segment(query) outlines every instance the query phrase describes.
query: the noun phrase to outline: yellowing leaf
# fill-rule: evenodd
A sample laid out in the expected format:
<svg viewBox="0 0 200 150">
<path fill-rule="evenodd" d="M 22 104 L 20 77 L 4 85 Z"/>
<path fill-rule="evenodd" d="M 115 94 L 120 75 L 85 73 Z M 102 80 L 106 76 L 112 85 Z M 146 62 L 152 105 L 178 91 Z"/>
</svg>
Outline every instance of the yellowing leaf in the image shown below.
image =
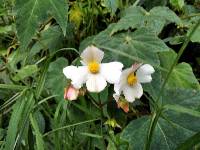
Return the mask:
<svg viewBox="0 0 200 150">
<path fill-rule="evenodd" d="M 69 18 L 71 22 L 75 23 L 75 24 L 77 27 L 78 29 L 81 23 L 83 18 L 83 14 L 79 6 L 75 5 L 70 11 L 69 14 L 70 12 Z"/>
</svg>

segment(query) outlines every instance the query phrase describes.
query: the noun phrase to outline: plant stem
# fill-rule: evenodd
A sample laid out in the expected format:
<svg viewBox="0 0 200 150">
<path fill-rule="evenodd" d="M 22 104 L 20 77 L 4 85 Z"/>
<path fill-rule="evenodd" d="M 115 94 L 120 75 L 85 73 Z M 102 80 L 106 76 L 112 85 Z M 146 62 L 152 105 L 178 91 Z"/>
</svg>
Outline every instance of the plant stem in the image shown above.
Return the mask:
<svg viewBox="0 0 200 150">
<path fill-rule="evenodd" d="M 105 150 L 106 148 L 106 144 L 104 140 L 103 129 L 103 117 L 104 119 L 103 112 L 103 106 L 101 100 L 100 94 L 98 92 L 98 98 L 99 104 L 101 111 L 101 136 L 103 137 L 102 139 L 103 145 Z"/>
<path fill-rule="evenodd" d="M 0 89 L 4 89 L 17 90 L 23 90 L 29 87 L 27 86 L 20 85 L 8 84 L 0 84 Z"/>
<path fill-rule="evenodd" d="M 170 69 L 165 80 L 164 79 L 164 83 L 162 85 L 160 92 L 156 101 L 157 104 L 163 94 L 164 90 L 165 87 L 174 68 L 178 62 L 180 58 L 188 44 L 193 34 L 196 30 L 200 24 L 200 20 L 198 20 L 198 22 L 196 24 L 193 28 L 188 37 L 187 34 L 185 37 L 186 39 L 179 51 L 175 60 L 170 68 Z M 145 146 L 145 150 L 149 150 L 150 149 L 151 139 L 152 141 L 153 132 L 155 128 L 161 113 L 162 113 L 162 102 L 161 104 L 161 108 L 158 108 L 153 114 L 153 118 L 152 116 L 151 122 L 149 127 L 146 141 Z"/>
<path fill-rule="evenodd" d="M 143 149 L 147 150 L 151 149 L 150 148 L 151 141 L 154 129 L 155 129 L 157 123 L 159 118 L 162 111 L 161 109 L 158 110 L 156 110 L 158 111 L 153 114 L 151 122 L 149 128 L 147 135 L 146 143 L 145 144 L 145 148 Z"/>
<path fill-rule="evenodd" d="M 69 125 L 58 128 L 55 129 L 44 134 L 43 137 L 48 136 L 50 134 L 58 131 L 61 130 L 71 127 L 72 127 L 83 124 L 93 122 L 97 120 L 99 120 L 99 118 L 95 119 L 94 119 L 81 122 Z"/>
<path fill-rule="evenodd" d="M 133 5 L 133 6 L 137 6 L 137 5 L 140 1 L 141 0 L 136 0 Z"/>
<path fill-rule="evenodd" d="M 200 13 L 193 13 L 195 14 L 186 15 L 188 16 L 183 16 L 180 18 L 185 19 L 186 19 L 198 16 L 200 16 Z"/>
</svg>

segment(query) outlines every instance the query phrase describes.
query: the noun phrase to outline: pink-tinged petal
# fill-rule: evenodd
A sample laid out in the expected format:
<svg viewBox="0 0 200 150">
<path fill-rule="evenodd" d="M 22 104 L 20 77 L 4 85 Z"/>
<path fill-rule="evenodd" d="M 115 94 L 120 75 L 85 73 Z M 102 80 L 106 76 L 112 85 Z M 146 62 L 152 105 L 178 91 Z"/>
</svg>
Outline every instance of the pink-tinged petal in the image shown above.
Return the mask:
<svg viewBox="0 0 200 150">
<path fill-rule="evenodd" d="M 134 72 L 143 64 L 141 63 L 134 63 L 132 66 L 133 72 Z"/>
<path fill-rule="evenodd" d="M 101 62 L 104 56 L 104 52 L 96 47 L 94 46 L 89 46 L 81 53 L 82 63 L 83 64 L 87 64 L 92 61 L 95 61 L 99 63 Z"/>
</svg>

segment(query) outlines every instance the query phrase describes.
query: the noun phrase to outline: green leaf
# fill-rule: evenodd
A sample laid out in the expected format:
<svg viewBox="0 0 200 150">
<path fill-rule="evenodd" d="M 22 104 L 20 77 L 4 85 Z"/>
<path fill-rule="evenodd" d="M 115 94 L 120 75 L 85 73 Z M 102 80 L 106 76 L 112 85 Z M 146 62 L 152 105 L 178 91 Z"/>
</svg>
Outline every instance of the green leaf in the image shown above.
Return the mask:
<svg viewBox="0 0 200 150">
<path fill-rule="evenodd" d="M 192 136 L 195 132 L 192 130 L 186 128 L 179 124 L 172 122 L 170 122 L 162 118 L 159 118 L 158 122 L 155 128 L 153 135 L 153 140 L 151 144 L 151 150 L 157 149 L 162 150 L 174 150 L 177 146 L 179 144 L 186 140 L 188 137 Z M 123 131 L 121 135 L 121 138 L 129 142 L 129 149 L 132 150 L 136 149 L 139 150 L 143 150 L 145 141 L 143 140 L 146 138 L 147 134 L 147 130 L 150 124 L 150 117 L 142 117 L 140 118 L 132 121 Z"/>
<path fill-rule="evenodd" d="M 167 104 L 174 105 L 178 105 L 188 108 L 193 109 L 197 109 L 200 104 L 200 94 L 199 90 L 185 89 L 181 89 L 175 88 L 177 89 L 171 89 L 165 90 L 163 97 L 163 105 L 169 105 Z"/>
<path fill-rule="evenodd" d="M 200 26 L 199 26 L 194 33 L 191 38 L 191 41 L 194 42 L 200 42 Z"/>
<path fill-rule="evenodd" d="M 191 137 L 189 138 L 177 147 L 176 150 L 187 150 L 196 145 L 197 144 L 199 144 L 200 138 L 200 132 L 197 133 Z"/>
<path fill-rule="evenodd" d="M 181 10 L 183 8 L 184 4 L 184 0 L 170 0 L 170 4 L 174 7 L 176 8 L 174 9 Z"/>
<path fill-rule="evenodd" d="M 158 38 L 155 34 L 143 28 L 137 30 L 133 32 L 119 33 L 112 36 L 110 36 L 110 32 L 113 28 L 115 24 L 112 24 L 105 30 L 94 36 L 87 39 L 82 42 L 80 47 L 81 51 L 89 45 L 93 44 L 100 48 L 104 49 L 106 53 L 105 59 L 110 60 L 116 60 L 120 61 L 126 65 L 131 65 L 136 61 L 147 63 L 149 63 L 155 65 L 159 64 L 159 61 L 157 57 L 157 52 L 167 51 L 169 49 L 168 48 L 163 41 Z M 129 58 L 131 59 L 126 59 Z"/>
<path fill-rule="evenodd" d="M 116 11 L 119 6 L 119 0 L 103 0 L 102 3 L 102 5 L 111 10 L 111 14 L 114 15 Z"/>
<path fill-rule="evenodd" d="M 200 130 L 199 122 L 200 120 L 199 113 L 196 109 L 199 107 L 200 103 L 199 99 L 200 95 L 199 91 L 180 89 L 175 90 L 166 90 L 163 99 L 163 104 L 165 109 L 161 113 L 161 115 L 155 127 L 153 134 L 151 146 L 150 146 L 152 150 L 156 149 L 163 150 L 173 150 L 180 144 Z M 144 149 L 144 143 L 145 143 L 144 139 L 146 139 L 152 116 L 144 116 L 129 123 L 129 125 L 123 130 L 121 134 L 121 138 L 129 142 L 129 147 L 131 150 L 134 149 L 140 150 Z M 170 106 L 175 107 L 170 109 Z M 181 109 L 182 110 L 178 110 L 178 108 Z M 195 116 L 194 114 L 195 111 Z"/>
<path fill-rule="evenodd" d="M 173 71 L 170 77 L 168 82 L 168 86 L 173 87 L 192 88 L 197 89 L 199 89 L 200 88 L 199 83 L 194 74 L 193 73 L 192 69 L 190 65 L 186 63 L 181 63 L 177 65 Z"/>
<path fill-rule="evenodd" d="M 58 101 L 63 100 L 64 90 L 65 86 L 66 88 L 67 82 L 66 78 L 63 73 L 63 68 L 67 66 L 68 65 L 68 61 L 64 58 L 62 57 L 60 58 L 59 58 L 55 61 L 50 63 L 50 65 L 47 73 L 46 86 L 51 92 L 52 94 L 59 95 L 56 98 Z"/>
<path fill-rule="evenodd" d="M 52 26 L 54 27 L 49 27 L 48 29 L 41 32 L 41 35 L 39 39 L 38 38 L 38 42 L 36 42 L 32 48 L 30 54 L 31 52 L 30 56 L 33 56 L 41 50 L 44 49 L 50 49 L 48 50 L 52 53 L 61 48 L 62 46 L 63 39 L 64 37 L 61 30 L 58 26 Z"/>
<path fill-rule="evenodd" d="M 182 62 L 184 63 L 180 63 L 176 66 L 175 67 L 168 81 L 167 86 L 170 88 L 188 88 L 199 89 L 200 87 L 199 83 L 194 74 L 190 65 L 186 63 Z M 172 51 L 160 53 L 159 57 L 160 55 L 161 66 L 167 69 L 169 69 L 175 59 L 175 58 L 177 54 L 174 51 L 170 50 Z M 164 77 L 167 75 L 164 73 L 161 75 Z"/>
<path fill-rule="evenodd" d="M 44 143 L 42 135 L 40 132 L 39 127 L 37 123 L 36 119 L 33 114 L 30 114 L 30 121 L 33 128 L 35 132 L 36 140 L 36 144 L 37 150 L 44 150 Z"/>
<path fill-rule="evenodd" d="M 9 34 L 7 33 L 11 32 L 15 30 L 15 28 L 14 24 L 10 24 L 12 25 L 2 26 L 0 26 L 0 34 Z"/>
<path fill-rule="evenodd" d="M 142 7 L 138 7 L 132 6 L 125 10 L 125 14 L 113 28 L 111 32 L 111 35 L 117 32 L 117 31 L 126 30 L 130 28 L 134 29 L 137 28 L 137 29 L 143 27 L 147 28 L 157 34 L 159 34 L 162 30 L 164 26 L 168 23 L 175 22 L 173 23 L 180 24 L 181 20 L 180 19 L 173 11 L 166 7 L 155 7 L 148 12 L 144 9 Z"/>
<path fill-rule="evenodd" d="M 184 22 L 185 26 L 188 27 L 187 34 L 188 36 L 190 34 L 192 30 L 195 25 L 200 19 L 200 17 L 198 16 L 194 16 L 196 17 L 192 17 L 191 19 Z M 192 42 L 200 42 L 200 27 L 199 25 L 193 34 L 190 39 Z M 198 12 L 197 13 L 198 15 Z"/>
<path fill-rule="evenodd" d="M 38 71 L 38 69 L 37 65 L 28 65 L 19 70 L 15 76 L 13 78 L 14 81 L 18 81 L 22 80 L 27 77 L 30 76 Z"/>
<path fill-rule="evenodd" d="M 190 109 L 177 105 L 166 105 L 164 108 L 168 110 L 168 109 L 182 113 L 185 113 L 196 117 L 200 117 L 200 112 Z"/>
<path fill-rule="evenodd" d="M 50 56 L 46 61 L 42 69 L 40 70 L 42 70 L 37 82 L 36 95 L 36 99 L 38 99 L 39 98 L 42 91 L 44 87 L 46 79 L 47 73 L 49 66 L 49 65 L 51 61 L 52 57 Z"/>
<path fill-rule="evenodd" d="M 7 133 L 6 140 L 5 150 L 8 150 L 15 149 L 20 141 L 24 130 L 29 127 L 28 119 L 30 112 L 31 112 L 34 105 L 33 93 L 31 91 L 25 90 L 23 91 L 22 92 L 22 96 L 19 97 L 13 107 L 13 111 L 10 119 Z"/>
<path fill-rule="evenodd" d="M 19 123 L 23 112 L 23 110 L 25 106 L 25 101 L 17 101 L 13 107 L 13 112 L 11 116 L 11 119 L 10 119 L 7 133 L 6 140 L 5 150 L 9 150 L 14 148 L 15 140 L 15 139 L 17 135 Z"/>
<path fill-rule="evenodd" d="M 17 0 L 16 3 L 17 16 L 16 17 L 17 32 L 21 45 L 21 49 L 24 50 L 26 49 L 32 38 L 35 34 L 40 23 L 44 21 L 47 18 L 48 12 L 54 17 L 62 29 L 65 36 L 66 31 L 67 21 L 67 19 L 66 12 L 67 14 L 67 5 L 65 1 L 63 0 Z"/>
<path fill-rule="evenodd" d="M 24 89 L 29 87 L 25 86 L 24 86 L 12 84 L 0 84 L 0 89 L 4 89 L 17 90 L 24 90 Z"/>
</svg>

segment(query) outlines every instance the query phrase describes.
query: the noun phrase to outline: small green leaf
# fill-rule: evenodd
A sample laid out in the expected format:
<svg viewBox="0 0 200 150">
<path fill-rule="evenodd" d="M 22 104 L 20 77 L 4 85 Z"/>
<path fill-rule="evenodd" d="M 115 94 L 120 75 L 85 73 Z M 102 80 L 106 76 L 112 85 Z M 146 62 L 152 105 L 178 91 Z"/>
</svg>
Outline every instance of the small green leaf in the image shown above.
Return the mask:
<svg viewBox="0 0 200 150">
<path fill-rule="evenodd" d="M 31 124 L 35 132 L 36 140 L 36 144 L 37 150 L 44 150 L 44 143 L 42 135 L 40 132 L 39 127 L 37 123 L 36 119 L 35 119 L 33 114 L 30 114 L 30 118 L 29 116 Z"/>
<path fill-rule="evenodd" d="M 15 76 L 14 75 L 13 80 L 18 81 L 22 80 L 27 77 L 32 75 L 38 71 L 38 69 L 37 65 L 28 65 L 19 70 Z"/>
<path fill-rule="evenodd" d="M 183 8 L 184 4 L 184 0 L 170 0 L 170 3 L 175 9 L 180 10 Z"/>
<path fill-rule="evenodd" d="M 171 74 L 169 79 L 167 83 L 167 86 L 171 88 L 187 88 L 200 89 L 200 87 L 199 83 L 194 74 L 190 65 L 186 63 L 182 62 L 184 63 L 180 63 L 176 66 L 175 67 Z M 175 59 L 177 54 L 172 50 L 168 52 L 163 52 L 159 54 L 161 63 L 161 66 L 167 69 L 169 69 Z M 163 77 L 167 76 L 165 75 L 167 74 L 163 73 Z"/>
<path fill-rule="evenodd" d="M 119 6 L 119 0 L 103 0 L 102 3 L 103 7 L 104 6 L 110 10 L 111 10 L 111 14 L 114 15 L 116 11 Z"/>
</svg>

